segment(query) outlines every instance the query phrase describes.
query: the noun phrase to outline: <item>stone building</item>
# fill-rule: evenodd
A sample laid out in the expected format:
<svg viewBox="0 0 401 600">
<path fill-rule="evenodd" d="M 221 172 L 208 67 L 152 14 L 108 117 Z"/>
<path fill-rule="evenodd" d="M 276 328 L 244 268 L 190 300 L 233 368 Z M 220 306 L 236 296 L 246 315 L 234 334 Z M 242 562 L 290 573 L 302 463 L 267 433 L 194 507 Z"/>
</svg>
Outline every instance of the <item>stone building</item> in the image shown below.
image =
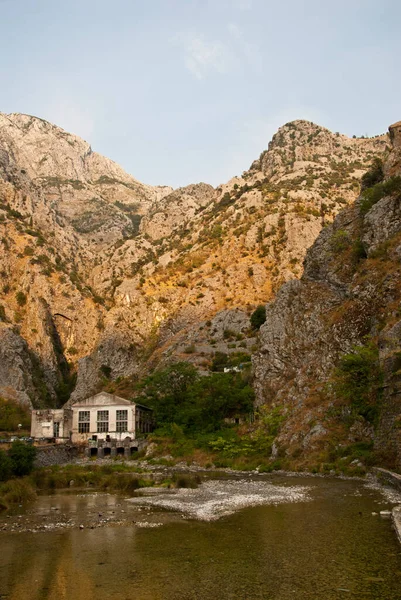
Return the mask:
<svg viewBox="0 0 401 600">
<path fill-rule="evenodd" d="M 139 440 L 143 435 L 152 431 L 153 421 L 152 410 L 147 407 L 105 392 L 101 392 L 95 395 L 72 404 L 69 408 L 32 410 L 31 436 L 36 439 L 53 439 L 57 443 L 70 442 L 74 444 L 88 444 L 92 455 L 123 454 L 130 454 L 131 450 L 137 450 L 140 445 Z"/>
</svg>

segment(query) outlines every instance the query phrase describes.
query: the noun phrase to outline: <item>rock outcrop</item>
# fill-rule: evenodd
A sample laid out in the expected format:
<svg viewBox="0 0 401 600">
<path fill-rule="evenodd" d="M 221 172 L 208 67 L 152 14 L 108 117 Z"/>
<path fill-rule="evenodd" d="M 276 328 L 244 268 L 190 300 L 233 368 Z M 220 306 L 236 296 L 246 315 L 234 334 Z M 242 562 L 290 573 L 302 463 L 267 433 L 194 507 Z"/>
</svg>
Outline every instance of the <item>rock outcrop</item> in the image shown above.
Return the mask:
<svg viewBox="0 0 401 600">
<path fill-rule="evenodd" d="M 324 228 L 306 256 L 303 275 L 299 281 L 288 282 L 280 289 L 274 302 L 267 305 L 267 319 L 260 331 L 260 350 L 254 357 L 255 383 L 258 405 L 281 406 L 287 417 L 276 442 L 285 456 L 312 455 L 321 458 L 323 450 L 353 443 L 374 440 L 376 453 L 381 457 L 382 464 L 401 467 L 401 404 L 399 358 L 401 347 L 401 275 L 400 271 L 401 241 L 401 167 L 399 160 L 399 142 L 400 128 L 398 123 L 389 129 L 393 148 L 384 164 L 385 180 L 365 190 L 355 204 L 341 211 L 332 224 Z M 355 346 L 364 347 L 368 344 L 377 349 L 379 363 L 383 379 L 372 405 L 362 410 L 353 406 L 352 401 L 335 397 L 335 370 L 342 356 L 355 352 Z M 367 417 L 374 413 L 378 415 L 375 419 Z"/>
<path fill-rule="evenodd" d="M 0 320 L 13 330 L 40 366 L 41 381 L 13 389 L 17 398 L 26 403 L 28 396 L 34 404 L 61 403 L 73 389 L 73 400 L 97 391 L 110 378 L 139 375 L 157 361 L 187 359 L 206 369 L 215 351 L 251 353 L 255 344 L 254 333 L 249 328 L 249 316 L 257 305 L 273 297 L 283 282 L 300 278 L 305 251 L 342 208 L 356 200 L 360 178 L 374 158 L 383 155 L 389 142 L 387 135 L 369 139 L 350 139 L 303 120 L 284 125 L 250 170 L 215 190 L 204 182 L 176 190 L 164 186 L 154 187 L 140 183 L 112 161 L 92 151 L 88 143 L 39 118 L 17 114 L 0 116 Z M 224 335 L 219 335 L 220 314 L 230 314 L 226 323 L 236 323 L 237 313 L 246 319 L 234 336 L 235 325 L 226 325 Z"/>
</svg>

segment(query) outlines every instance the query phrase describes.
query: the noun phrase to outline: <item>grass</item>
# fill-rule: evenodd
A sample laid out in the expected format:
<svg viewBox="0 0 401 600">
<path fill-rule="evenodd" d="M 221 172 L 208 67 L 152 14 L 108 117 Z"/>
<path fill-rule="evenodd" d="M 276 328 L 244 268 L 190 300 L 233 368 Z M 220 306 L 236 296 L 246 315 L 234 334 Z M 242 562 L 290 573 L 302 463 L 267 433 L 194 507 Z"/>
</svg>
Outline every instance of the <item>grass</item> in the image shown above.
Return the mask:
<svg viewBox="0 0 401 600">
<path fill-rule="evenodd" d="M 147 473 L 142 469 L 123 464 L 106 465 L 72 465 L 47 467 L 34 470 L 30 476 L 10 480 L 0 485 L 0 511 L 9 509 L 16 505 L 24 504 L 35 499 L 38 491 L 47 492 L 66 488 L 73 489 L 88 488 L 131 495 L 135 490 L 146 487 L 159 486 L 169 488 L 197 488 L 200 482 L 200 477 L 186 474 L 176 474 L 157 481 L 152 473 Z"/>
<path fill-rule="evenodd" d="M 36 497 L 36 492 L 35 488 L 30 481 L 28 477 L 24 478 L 12 479 L 0 485 L 0 511 L 9 509 L 14 505 L 24 504 L 35 499 Z"/>
</svg>

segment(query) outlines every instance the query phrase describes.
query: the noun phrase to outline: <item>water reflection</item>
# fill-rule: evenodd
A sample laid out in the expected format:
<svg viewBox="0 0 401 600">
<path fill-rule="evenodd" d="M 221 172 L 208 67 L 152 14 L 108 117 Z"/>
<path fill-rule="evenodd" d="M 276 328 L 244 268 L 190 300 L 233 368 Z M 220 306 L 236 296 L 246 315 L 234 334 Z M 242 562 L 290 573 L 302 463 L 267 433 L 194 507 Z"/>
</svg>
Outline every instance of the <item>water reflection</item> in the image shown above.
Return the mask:
<svg viewBox="0 0 401 600">
<path fill-rule="evenodd" d="M 114 597 L 120 600 L 245 600 L 268 599 L 335 600 L 346 597 L 379 600 L 401 600 L 401 552 L 390 522 L 370 515 L 385 503 L 377 492 L 364 490 L 360 483 L 316 480 L 312 485 L 312 501 L 305 504 L 286 504 L 248 508 L 219 521 L 210 522 L 186 521 L 169 523 L 157 529 L 138 529 L 132 526 L 80 530 L 76 529 L 53 533 L 23 534 L 3 534 L 0 538 L 0 598 L 6 596 L 8 600 L 96 600 L 105 600 Z M 66 497 L 51 498 L 52 505 L 64 511 L 97 511 L 96 497 Z M 106 505 L 113 511 L 121 503 L 121 499 L 111 496 Z"/>
</svg>

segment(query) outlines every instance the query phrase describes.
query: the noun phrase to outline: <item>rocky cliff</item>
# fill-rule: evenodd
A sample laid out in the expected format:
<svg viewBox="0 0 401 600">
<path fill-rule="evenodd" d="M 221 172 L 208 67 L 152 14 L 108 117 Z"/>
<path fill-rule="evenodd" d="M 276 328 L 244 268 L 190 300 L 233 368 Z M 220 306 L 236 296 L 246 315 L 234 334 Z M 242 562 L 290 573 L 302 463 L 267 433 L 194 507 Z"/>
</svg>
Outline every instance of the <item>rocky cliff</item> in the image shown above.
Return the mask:
<svg viewBox="0 0 401 600">
<path fill-rule="evenodd" d="M 301 277 L 306 250 L 341 209 L 353 202 L 359 193 L 360 179 L 375 157 L 383 156 L 390 139 L 385 135 L 370 139 L 350 139 L 303 120 L 284 125 L 248 171 L 215 189 L 203 182 L 176 190 L 163 186 L 153 187 L 140 183 L 112 161 L 93 152 L 88 143 L 41 119 L 20 114 L 0 115 L 0 312 L 3 361 L 0 373 L 0 395 L 39 405 L 54 405 L 92 393 L 111 380 L 129 376 L 137 377 L 151 365 L 184 358 L 206 369 L 215 351 L 252 353 L 257 345 L 254 332 L 250 330 L 249 315 L 257 305 L 273 297 L 283 282 Z"/>
<path fill-rule="evenodd" d="M 274 302 L 267 305 L 267 318 L 260 331 L 260 351 L 254 355 L 255 382 L 258 405 L 280 407 L 285 418 L 274 447 L 274 454 L 295 460 L 333 463 L 346 458 L 347 448 L 353 445 L 374 443 L 373 460 L 401 469 L 401 397 L 400 393 L 401 295 L 400 257 L 401 253 L 401 124 L 397 123 L 389 129 L 392 148 L 382 167 L 378 161 L 363 179 L 362 193 L 354 204 L 342 210 L 331 224 L 324 228 L 306 255 L 303 275 L 300 280 L 287 282 L 280 290 Z"/>
</svg>

